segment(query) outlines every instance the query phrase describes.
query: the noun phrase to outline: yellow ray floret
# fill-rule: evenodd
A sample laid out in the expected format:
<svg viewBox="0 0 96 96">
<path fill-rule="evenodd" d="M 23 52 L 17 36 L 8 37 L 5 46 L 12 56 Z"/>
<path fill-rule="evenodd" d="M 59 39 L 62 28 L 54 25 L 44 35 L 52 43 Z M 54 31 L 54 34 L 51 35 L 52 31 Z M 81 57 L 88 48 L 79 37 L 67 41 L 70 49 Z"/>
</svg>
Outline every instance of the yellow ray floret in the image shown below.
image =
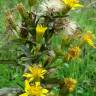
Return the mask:
<svg viewBox="0 0 96 96">
<path fill-rule="evenodd" d="M 37 80 L 44 79 L 44 76 L 47 71 L 47 70 L 44 69 L 40 67 L 34 66 L 36 67 L 29 67 L 29 69 L 30 73 L 25 73 L 23 76 L 27 78 L 29 81 L 35 80 L 39 81 Z"/>
<path fill-rule="evenodd" d="M 30 85 L 28 80 L 25 80 L 25 93 L 24 93 L 19 96 L 46 96 L 46 95 L 48 92 L 48 90 L 44 88 L 43 89 L 40 85 L 40 82 L 35 82 L 35 84 L 31 85 Z"/>
<path fill-rule="evenodd" d="M 83 7 L 83 5 L 79 4 L 79 1 L 77 0 L 63 0 L 63 1 L 65 4 L 66 5 L 72 9 L 78 8 L 79 7 Z"/>
</svg>

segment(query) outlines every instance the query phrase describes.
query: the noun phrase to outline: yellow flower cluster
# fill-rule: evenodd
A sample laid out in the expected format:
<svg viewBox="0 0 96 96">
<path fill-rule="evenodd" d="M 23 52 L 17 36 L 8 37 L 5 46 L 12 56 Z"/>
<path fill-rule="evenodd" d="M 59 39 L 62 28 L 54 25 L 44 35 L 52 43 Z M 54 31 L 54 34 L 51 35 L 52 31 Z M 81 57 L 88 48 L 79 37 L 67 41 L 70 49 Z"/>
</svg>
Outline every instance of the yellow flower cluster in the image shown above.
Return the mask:
<svg viewBox="0 0 96 96">
<path fill-rule="evenodd" d="M 89 32 L 83 35 L 83 40 L 87 43 L 94 48 L 96 48 L 96 46 L 94 45 L 92 33 Z"/>
<path fill-rule="evenodd" d="M 74 47 L 72 49 L 71 47 L 68 51 L 67 56 L 68 61 L 69 60 L 79 56 L 80 55 L 80 51 L 81 51 L 79 47 Z"/>
<path fill-rule="evenodd" d="M 26 77 L 25 84 L 25 93 L 24 93 L 19 96 L 46 96 L 46 95 L 48 92 L 48 90 L 44 88 L 40 85 L 40 79 L 44 79 L 44 76 L 47 71 L 44 69 L 40 67 L 35 66 L 33 67 L 29 67 L 29 69 L 30 73 L 26 73 L 22 76 Z"/>
<path fill-rule="evenodd" d="M 75 9 L 79 7 L 82 7 L 84 5 L 79 4 L 78 0 L 63 0 L 64 4 L 70 8 L 73 9 Z"/>
<path fill-rule="evenodd" d="M 69 78 L 64 78 L 64 85 L 68 90 L 70 92 L 74 91 L 75 87 L 76 87 L 77 81 L 75 79 Z"/>
</svg>

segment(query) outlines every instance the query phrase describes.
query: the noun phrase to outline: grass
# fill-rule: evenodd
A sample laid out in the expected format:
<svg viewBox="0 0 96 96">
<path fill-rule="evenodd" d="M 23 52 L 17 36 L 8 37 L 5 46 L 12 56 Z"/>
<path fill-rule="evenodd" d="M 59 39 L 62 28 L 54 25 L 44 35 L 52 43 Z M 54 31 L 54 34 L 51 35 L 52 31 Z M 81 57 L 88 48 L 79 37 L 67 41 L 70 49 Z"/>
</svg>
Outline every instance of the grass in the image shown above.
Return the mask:
<svg viewBox="0 0 96 96">
<path fill-rule="evenodd" d="M 71 16 L 71 17 L 74 21 L 78 21 L 76 22 L 80 24 L 78 25 L 80 25 L 82 29 L 89 30 L 95 33 L 96 35 L 95 31 L 96 29 L 95 25 L 96 27 L 96 13 L 95 8 L 91 7 L 90 8 L 86 8 L 78 11 L 77 12 L 73 12 Z"/>
<path fill-rule="evenodd" d="M 72 61 L 69 67 L 69 64 L 63 64 L 61 60 L 58 60 L 54 63 L 58 65 L 58 64 L 61 65 L 59 69 L 60 69 L 56 75 L 59 79 L 60 78 L 64 76 L 67 76 L 72 77 L 78 80 L 78 86 L 75 92 L 70 96 L 96 96 L 96 49 L 94 49 L 86 47 L 86 56 L 82 59 L 77 59 L 76 61 Z M 95 35 L 96 37 L 96 31 L 95 33 L 96 27 L 96 22 L 94 18 L 96 18 L 96 12 L 94 8 L 88 8 L 80 11 L 72 12 L 70 18 L 78 23 L 81 27 L 83 29 L 92 31 Z M 6 65 L 0 64 L 0 88 L 5 87 L 14 86 L 18 86 L 17 82 L 22 83 L 21 80 L 21 74 L 23 73 L 15 69 L 10 65 Z M 12 8 L 13 6 L 19 2 L 24 1 L 22 0 L 6 0 L 0 0 L 0 29 L 0 33 L 3 33 L 5 28 L 4 25 L 4 13 L 8 8 Z"/>
</svg>

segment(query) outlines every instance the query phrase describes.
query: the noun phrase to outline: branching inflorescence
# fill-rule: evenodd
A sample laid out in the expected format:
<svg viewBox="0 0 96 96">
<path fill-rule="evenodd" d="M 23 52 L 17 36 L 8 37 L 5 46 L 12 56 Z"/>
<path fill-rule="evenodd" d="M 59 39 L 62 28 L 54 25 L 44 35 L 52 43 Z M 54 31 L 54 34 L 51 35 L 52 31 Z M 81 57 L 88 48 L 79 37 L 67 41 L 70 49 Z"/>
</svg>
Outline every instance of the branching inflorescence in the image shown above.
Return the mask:
<svg viewBox="0 0 96 96">
<path fill-rule="evenodd" d="M 20 64 L 20 66 L 23 66 L 25 72 L 23 76 L 25 80 L 25 87 L 24 94 L 21 90 L 22 95 L 21 93 L 19 96 L 58 96 L 51 90 L 54 86 L 58 86 L 59 88 L 59 96 L 65 96 L 74 91 L 75 88 L 77 83 L 77 80 L 66 76 L 62 79 L 50 75 L 54 73 L 58 70 L 59 63 L 56 67 L 53 62 L 60 58 L 64 63 L 66 62 L 70 63 L 71 61 L 81 57 L 82 51 L 83 48 L 85 44 L 89 44 L 91 47 L 95 48 L 95 43 L 94 45 L 93 39 L 94 39 L 91 32 L 86 33 L 79 28 L 78 27 L 75 23 L 70 21 L 68 18 L 68 13 L 72 10 L 83 7 L 84 6 L 80 4 L 78 0 L 43 0 L 39 2 L 39 0 L 28 0 L 29 7 L 27 12 L 27 10 L 22 3 L 18 4 L 14 9 L 14 11 L 18 11 L 21 17 L 21 21 L 20 24 L 16 24 L 16 23 L 12 14 L 13 14 L 13 10 L 6 12 L 6 19 L 7 31 L 11 30 L 13 32 L 14 36 L 14 37 L 10 39 L 16 39 L 20 42 L 21 46 L 21 52 L 19 53 L 18 60 L 18 64 Z M 60 43 L 58 44 L 54 47 L 53 40 L 54 42 L 54 37 L 58 37 L 59 40 L 60 38 Z"/>
</svg>

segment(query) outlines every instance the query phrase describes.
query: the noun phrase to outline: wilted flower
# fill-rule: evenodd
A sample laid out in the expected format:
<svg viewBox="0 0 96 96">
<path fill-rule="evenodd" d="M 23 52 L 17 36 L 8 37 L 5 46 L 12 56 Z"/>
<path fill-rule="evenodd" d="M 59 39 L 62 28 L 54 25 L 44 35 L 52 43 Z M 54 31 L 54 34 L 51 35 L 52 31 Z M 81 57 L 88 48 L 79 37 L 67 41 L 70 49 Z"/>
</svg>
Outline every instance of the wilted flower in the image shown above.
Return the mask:
<svg viewBox="0 0 96 96">
<path fill-rule="evenodd" d="M 46 96 L 46 95 L 48 92 L 48 90 L 44 88 L 43 89 L 41 85 L 40 87 L 40 82 L 35 82 L 35 84 L 34 85 L 30 85 L 28 81 L 29 80 L 25 80 L 25 93 L 24 93 L 18 96 Z"/>
<path fill-rule="evenodd" d="M 27 38 L 28 34 L 28 32 L 27 25 L 24 23 L 22 23 L 22 25 L 20 29 L 20 36 L 23 38 Z"/>
<path fill-rule="evenodd" d="M 46 14 L 50 13 L 59 12 L 64 8 L 63 2 L 60 0 L 45 0 L 45 2 L 44 0 L 40 6 L 41 11 L 43 11 L 43 13 L 48 13 Z"/>
<path fill-rule="evenodd" d="M 65 27 L 65 33 L 68 35 L 74 35 L 74 34 L 77 30 L 78 27 L 75 22 L 69 21 L 68 23 L 67 21 L 64 27 Z"/>
<path fill-rule="evenodd" d="M 75 79 L 69 78 L 64 78 L 64 87 L 67 88 L 69 92 L 75 91 L 74 90 L 76 86 L 77 82 Z"/>
<path fill-rule="evenodd" d="M 82 5 L 78 3 L 80 2 L 77 0 L 63 0 L 64 4 L 70 8 L 70 9 L 74 9 L 80 7 L 82 7 Z"/>
<path fill-rule="evenodd" d="M 35 79 L 37 81 L 41 79 L 44 79 L 44 76 L 47 71 L 47 70 L 44 69 L 40 67 L 35 66 L 33 67 L 29 67 L 29 69 L 30 73 L 26 73 L 22 76 L 26 77 L 29 81 L 31 81 Z"/>
<path fill-rule="evenodd" d="M 96 48 L 96 46 L 94 45 L 92 33 L 89 32 L 83 35 L 83 40 L 89 44 L 91 46 L 95 48 Z"/>
</svg>

